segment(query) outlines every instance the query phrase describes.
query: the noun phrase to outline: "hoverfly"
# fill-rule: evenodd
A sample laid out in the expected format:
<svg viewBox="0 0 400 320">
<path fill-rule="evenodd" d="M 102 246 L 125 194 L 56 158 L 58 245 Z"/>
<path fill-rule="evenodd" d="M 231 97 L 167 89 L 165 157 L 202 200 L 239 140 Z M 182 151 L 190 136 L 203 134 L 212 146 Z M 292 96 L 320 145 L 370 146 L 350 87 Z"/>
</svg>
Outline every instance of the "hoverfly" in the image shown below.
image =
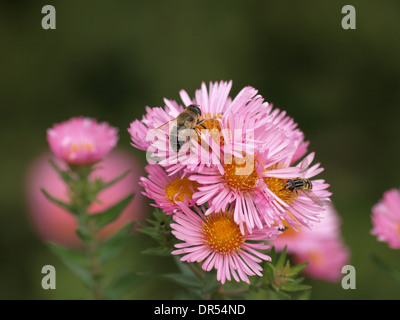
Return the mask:
<svg viewBox="0 0 400 320">
<path fill-rule="evenodd" d="M 297 177 L 293 179 L 288 179 L 288 180 L 286 184 L 282 190 L 287 189 L 293 192 L 296 192 L 297 195 L 299 191 L 300 191 L 309 198 L 315 203 L 319 206 L 323 207 L 325 205 L 329 203 L 330 202 L 325 201 L 321 201 L 312 191 L 313 186 L 310 180 L 304 177 Z M 300 169 L 301 169 L 300 173 L 304 176 L 306 172 L 309 164 L 307 158 L 305 158 L 300 164 Z"/>
<path fill-rule="evenodd" d="M 206 127 L 201 123 L 205 120 L 211 120 L 209 119 L 200 119 L 201 115 L 201 110 L 199 105 L 191 104 L 186 107 L 176 118 L 168 122 L 157 128 L 158 130 L 162 130 L 172 123 L 173 123 L 171 131 L 169 133 L 169 142 L 170 146 L 173 151 L 178 152 L 184 144 L 190 140 L 191 134 L 193 130 L 199 130 L 195 127 L 200 126 L 206 129 Z M 190 130 L 189 135 L 187 130 Z"/>
</svg>

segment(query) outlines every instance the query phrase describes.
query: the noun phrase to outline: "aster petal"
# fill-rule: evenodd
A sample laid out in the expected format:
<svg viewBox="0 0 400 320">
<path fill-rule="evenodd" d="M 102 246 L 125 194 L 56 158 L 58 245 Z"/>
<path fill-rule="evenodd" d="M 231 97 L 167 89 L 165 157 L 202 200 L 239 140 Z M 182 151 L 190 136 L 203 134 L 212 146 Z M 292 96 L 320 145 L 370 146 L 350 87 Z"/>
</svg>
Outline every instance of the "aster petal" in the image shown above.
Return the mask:
<svg viewBox="0 0 400 320">
<path fill-rule="evenodd" d="M 249 269 L 249 268 L 243 261 L 237 253 L 236 253 L 232 255 L 232 257 L 239 275 L 242 281 L 244 281 L 248 283 L 250 283 L 249 279 L 247 275 L 251 275 L 249 276 L 255 275 L 255 273 Z"/>
<path fill-rule="evenodd" d="M 192 99 L 191 99 L 186 91 L 182 89 L 182 90 L 179 91 L 180 97 L 185 106 L 187 106 L 195 103 L 194 102 Z"/>
<path fill-rule="evenodd" d="M 289 167 L 287 168 L 273 169 L 265 171 L 262 174 L 263 177 L 272 177 L 284 179 L 292 179 L 298 175 L 300 173 L 299 172 L 298 168 L 294 167 Z"/>
<path fill-rule="evenodd" d="M 202 269 L 205 271 L 209 272 L 214 267 L 215 263 L 215 259 L 216 255 L 217 255 L 215 251 L 212 251 L 210 255 L 204 262 L 202 266 Z"/>
<path fill-rule="evenodd" d="M 229 268 L 231 274 L 235 280 L 236 282 L 240 282 L 240 280 L 236 272 L 237 269 L 235 264 L 232 258 L 232 255 L 227 255 L 225 258 L 228 260 Z"/>
</svg>

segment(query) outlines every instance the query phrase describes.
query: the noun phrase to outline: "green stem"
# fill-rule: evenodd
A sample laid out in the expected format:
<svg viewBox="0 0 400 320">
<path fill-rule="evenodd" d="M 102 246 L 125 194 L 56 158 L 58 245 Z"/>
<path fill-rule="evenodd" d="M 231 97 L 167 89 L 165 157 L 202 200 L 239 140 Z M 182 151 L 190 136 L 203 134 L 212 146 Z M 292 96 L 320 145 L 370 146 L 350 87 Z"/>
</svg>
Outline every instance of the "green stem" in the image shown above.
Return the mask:
<svg viewBox="0 0 400 320">
<path fill-rule="evenodd" d="M 75 204 L 78 209 L 78 232 L 83 242 L 88 260 L 90 273 L 92 278 L 92 288 L 93 295 L 96 300 L 101 300 L 104 298 L 103 294 L 102 283 L 101 285 L 102 274 L 98 257 L 99 244 L 96 235 L 97 231 L 93 220 L 91 220 L 88 210 L 92 203 L 93 195 L 93 188 L 92 184 L 89 180 L 89 175 L 92 170 L 88 165 L 87 167 L 71 167 L 72 171 L 78 175 L 76 188 L 73 189 Z"/>
<path fill-rule="evenodd" d="M 101 282 L 102 275 L 100 263 L 98 257 L 98 252 L 99 244 L 96 237 L 96 232 L 95 228 L 94 221 L 89 219 L 89 214 L 85 211 L 81 211 L 78 217 L 78 226 L 79 224 L 78 232 L 81 236 L 83 242 L 87 257 L 91 276 L 92 280 L 92 288 L 93 295 L 96 300 L 103 300 L 103 294 Z"/>
<path fill-rule="evenodd" d="M 99 244 L 96 237 L 96 232 L 95 227 L 93 221 L 89 219 L 89 214 L 85 211 L 80 210 L 78 217 L 78 233 L 84 245 L 85 250 L 88 261 L 89 268 L 92 280 L 92 288 L 93 295 L 96 300 L 103 300 L 103 295 L 101 282 L 102 274 L 98 257 L 98 252 Z"/>
<path fill-rule="evenodd" d="M 96 300 L 103 300 L 103 295 L 101 282 L 102 272 L 101 274 L 100 263 L 97 256 L 98 248 L 98 242 L 95 233 L 93 221 L 89 221 L 88 229 L 90 237 L 90 241 L 87 246 L 87 251 L 90 263 L 90 267 L 93 281 L 93 288 L 92 288 L 94 296 Z"/>
</svg>

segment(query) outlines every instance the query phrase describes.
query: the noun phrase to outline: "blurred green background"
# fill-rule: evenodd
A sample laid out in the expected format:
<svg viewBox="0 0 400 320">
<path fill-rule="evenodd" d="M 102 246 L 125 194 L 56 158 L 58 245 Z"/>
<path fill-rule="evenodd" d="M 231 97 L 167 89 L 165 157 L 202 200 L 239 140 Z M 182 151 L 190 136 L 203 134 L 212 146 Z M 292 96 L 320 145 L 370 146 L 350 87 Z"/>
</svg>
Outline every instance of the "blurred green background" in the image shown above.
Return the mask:
<svg viewBox="0 0 400 320">
<path fill-rule="evenodd" d="M 0 160 L 1 179 L 0 246 L 0 299 L 63 299 L 88 297 L 88 293 L 80 283 L 41 242 L 29 224 L 24 196 L 24 180 L 28 164 L 44 150 L 48 149 L 45 132 L 54 123 L 79 115 L 95 117 L 120 129 L 119 146 L 137 155 L 145 164 L 144 153 L 133 149 L 126 129 L 131 121 L 143 115 L 145 106 L 161 106 L 163 97 L 179 100 L 178 91 L 183 88 L 192 96 L 202 81 L 234 80 L 231 96 L 235 96 L 244 85 L 252 85 L 270 102 L 293 117 L 310 141 L 310 148 L 326 170 L 320 175 L 330 183 L 335 205 L 342 219 L 342 231 L 345 242 L 351 249 L 351 264 L 356 267 L 356 290 L 343 290 L 340 284 L 314 280 L 307 280 L 313 287 L 311 299 L 400 299 L 400 287 L 378 269 L 371 259 L 371 254 L 375 254 L 391 266 L 400 268 L 400 251 L 392 250 L 371 236 L 371 208 L 387 189 L 400 186 L 400 4 L 399 0 L 327 1 L 158 1 L 59 1 L 3 0 L 0 4 L 0 125 L 2 153 Z M 169 299 L 173 288 L 170 283 L 151 281 L 131 294 L 132 298 Z M 161 262 L 140 255 L 140 245 L 131 242 L 121 259 L 135 268 Z M 55 265 L 57 272 L 57 290 L 41 289 L 41 267 L 47 264 Z M 356 9 L 356 30 L 345 30 L 341 28 L 342 6 L 352 4 Z M 41 9 L 47 3 L 56 7 L 56 30 L 43 30 Z"/>
</svg>

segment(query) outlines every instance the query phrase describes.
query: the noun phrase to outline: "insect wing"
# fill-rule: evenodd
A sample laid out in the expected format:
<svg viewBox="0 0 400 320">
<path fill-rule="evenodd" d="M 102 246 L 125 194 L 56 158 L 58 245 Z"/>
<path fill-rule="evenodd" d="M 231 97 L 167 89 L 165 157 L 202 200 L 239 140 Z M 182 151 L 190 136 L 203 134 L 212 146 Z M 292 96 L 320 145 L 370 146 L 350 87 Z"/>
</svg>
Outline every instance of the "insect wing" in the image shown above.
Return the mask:
<svg viewBox="0 0 400 320">
<path fill-rule="evenodd" d="M 304 177 L 307 171 L 309 166 L 309 162 L 307 158 L 304 158 L 300 164 L 300 172 Z"/>
<path fill-rule="evenodd" d="M 310 190 L 302 189 L 301 191 L 314 202 L 321 207 L 323 207 L 324 206 L 326 201 L 322 201 Z"/>
<path fill-rule="evenodd" d="M 149 130 L 149 131 L 146 136 L 146 141 L 149 141 L 151 146 L 151 150 L 152 152 L 156 152 L 156 150 L 160 150 L 158 151 L 163 152 L 168 149 L 170 132 L 175 126 L 176 128 L 176 119 L 173 119 L 169 121 L 156 128 Z"/>
<path fill-rule="evenodd" d="M 165 133 L 169 135 L 172 129 L 176 127 L 177 123 L 176 119 L 173 119 L 165 123 L 157 128 L 153 129 L 160 132 L 158 133 Z"/>
</svg>

